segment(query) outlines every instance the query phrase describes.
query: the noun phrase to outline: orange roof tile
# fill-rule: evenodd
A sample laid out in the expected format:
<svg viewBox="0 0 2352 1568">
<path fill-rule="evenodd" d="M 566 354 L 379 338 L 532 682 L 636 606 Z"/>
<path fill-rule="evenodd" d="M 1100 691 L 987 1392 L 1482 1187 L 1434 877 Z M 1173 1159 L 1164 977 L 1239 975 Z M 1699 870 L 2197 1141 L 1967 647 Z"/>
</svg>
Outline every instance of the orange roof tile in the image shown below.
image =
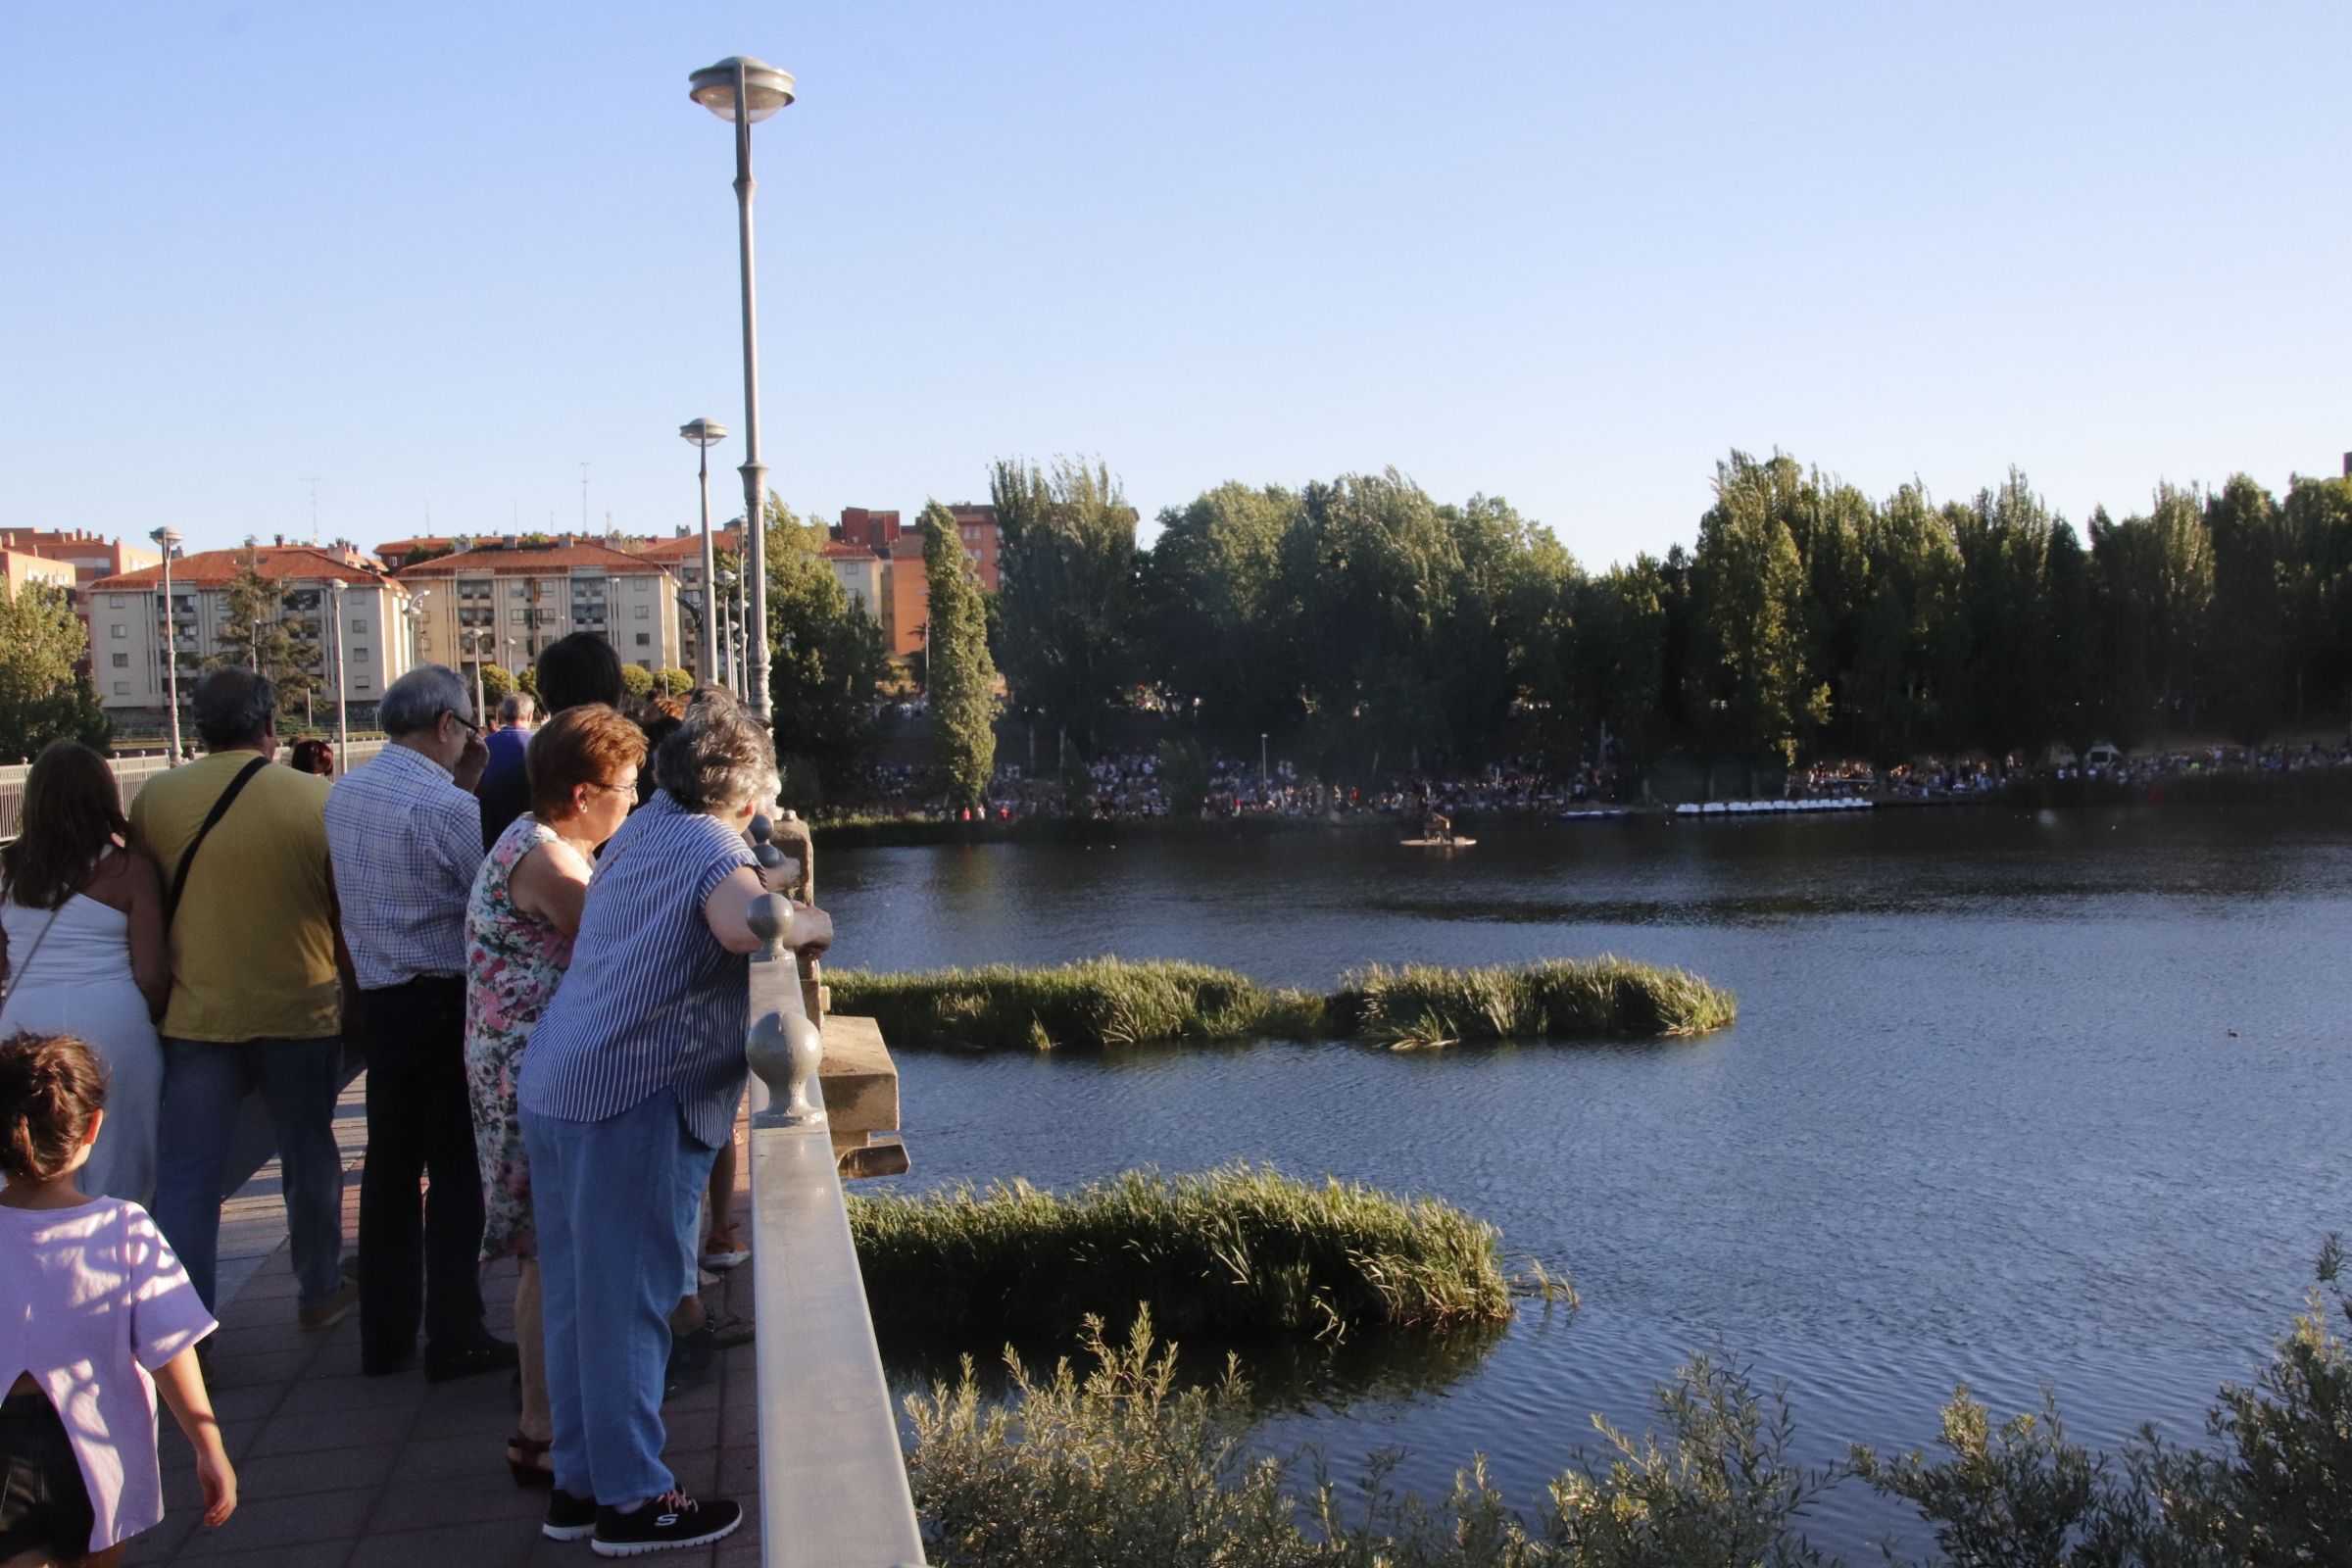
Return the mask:
<svg viewBox="0 0 2352 1568">
<path fill-rule="evenodd" d="M 383 573 L 349 564 L 333 553 L 311 546 L 260 546 L 250 551 L 262 575 L 272 580 L 285 578 L 337 579 L 354 583 L 378 584 L 388 580 Z M 240 572 L 247 552 L 245 548 L 197 552 L 174 561 L 172 573 L 173 583 L 204 587 L 226 585 Z M 160 564 L 100 579 L 88 585 L 90 592 L 161 585 L 162 569 Z"/>
<path fill-rule="evenodd" d="M 601 543 L 583 542 L 568 545 L 478 548 L 433 559 L 393 572 L 395 579 L 453 577 L 462 571 L 474 572 L 487 570 L 495 575 L 532 575 L 580 567 L 600 567 L 616 574 L 640 574 L 648 568 L 648 559 Z"/>
<path fill-rule="evenodd" d="M 656 540 L 645 545 L 639 553 L 642 559 L 664 563 L 700 560 L 701 538 L 698 530 L 688 535 Z M 711 536 L 714 550 L 736 551 L 740 548 L 739 531 L 734 529 L 714 529 Z"/>
</svg>

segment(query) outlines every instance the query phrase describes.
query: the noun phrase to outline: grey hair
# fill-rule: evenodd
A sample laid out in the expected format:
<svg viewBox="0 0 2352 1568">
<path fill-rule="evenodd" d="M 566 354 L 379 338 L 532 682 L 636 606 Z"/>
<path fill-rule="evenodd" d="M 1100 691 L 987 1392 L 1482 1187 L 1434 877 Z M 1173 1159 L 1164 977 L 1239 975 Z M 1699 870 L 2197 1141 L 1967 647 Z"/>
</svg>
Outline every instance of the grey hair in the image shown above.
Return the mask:
<svg viewBox="0 0 2352 1568">
<path fill-rule="evenodd" d="M 191 700 L 197 732 L 208 750 L 217 751 L 250 745 L 260 740 L 271 724 L 277 709 L 277 691 L 271 680 L 243 665 L 227 665 L 205 674 L 197 683 Z"/>
<path fill-rule="evenodd" d="M 771 800 L 781 786 L 772 741 L 757 718 L 730 697 L 713 693 L 691 705 L 677 728 L 662 741 L 653 761 L 657 783 L 684 808 L 706 812 L 736 808 L 748 800 Z"/>
<path fill-rule="evenodd" d="M 506 694 L 501 700 L 498 707 L 498 721 L 503 726 L 512 725 L 529 720 L 535 710 L 534 699 L 527 693 L 516 691 Z"/>
<path fill-rule="evenodd" d="M 378 709 L 378 724 L 388 736 L 395 738 L 432 728 L 444 711 L 469 717 L 471 706 L 466 683 L 453 669 L 439 663 L 418 665 L 393 682 L 386 690 Z"/>
</svg>

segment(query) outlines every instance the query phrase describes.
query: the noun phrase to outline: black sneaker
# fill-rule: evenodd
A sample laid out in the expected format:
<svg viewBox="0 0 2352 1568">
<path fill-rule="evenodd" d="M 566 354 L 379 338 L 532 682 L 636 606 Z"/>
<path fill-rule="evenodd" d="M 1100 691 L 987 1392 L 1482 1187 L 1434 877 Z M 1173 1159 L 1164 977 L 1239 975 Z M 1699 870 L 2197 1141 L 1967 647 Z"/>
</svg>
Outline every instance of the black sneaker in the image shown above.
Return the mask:
<svg viewBox="0 0 2352 1568">
<path fill-rule="evenodd" d="M 699 1501 L 674 1489 L 626 1513 L 611 1507 L 599 1507 L 591 1544 L 596 1554 L 612 1557 L 639 1555 L 664 1549 L 705 1544 L 726 1537 L 742 1525 L 742 1506 L 729 1499 L 717 1498 Z"/>
<path fill-rule="evenodd" d="M 423 1369 L 428 1382 L 439 1383 L 500 1370 L 513 1369 L 518 1367 L 518 1350 L 513 1343 L 486 1337 L 460 1348 L 447 1350 L 428 1345 L 423 1358 Z"/>
<path fill-rule="evenodd" d="M 599 1510 L 593 1499 L 574 1495 L 558 1487 L 552 1491 L 542 1527 L 543 1535 L 552 1540 L 565 1542 L 579 1540 L 595 1532 Z"/>
</svg>

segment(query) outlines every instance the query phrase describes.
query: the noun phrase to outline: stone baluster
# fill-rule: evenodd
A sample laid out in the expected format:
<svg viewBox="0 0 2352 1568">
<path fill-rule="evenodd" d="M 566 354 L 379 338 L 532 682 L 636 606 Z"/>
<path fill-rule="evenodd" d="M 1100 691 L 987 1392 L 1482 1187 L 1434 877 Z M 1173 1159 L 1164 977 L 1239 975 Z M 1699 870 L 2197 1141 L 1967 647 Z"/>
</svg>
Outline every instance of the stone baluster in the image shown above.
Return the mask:
<svg viewBox="0 0 2352 1568">
<path fill-rule="evenodd" d="M 747 1061 L 767 1089 L 765 1105 L 755 1108 L 754 1126 L 824 1130 L 828 1124 L 817 1077 L 824 1054 L 819 1029 L 808 1013 L 796 956 L 782 944 L 792 922 L 792 906 L 784 895 L 770 892 L 754 899 L 746 919 L 764 947 L 751 960 Z M 775 845 L 775 826 L 762 814 L 751 823 L 755 857 L 765 871 L 784 865 L 789 856 Z M 795 886 L 808 877 L 806 858 Z"/>
</svg>

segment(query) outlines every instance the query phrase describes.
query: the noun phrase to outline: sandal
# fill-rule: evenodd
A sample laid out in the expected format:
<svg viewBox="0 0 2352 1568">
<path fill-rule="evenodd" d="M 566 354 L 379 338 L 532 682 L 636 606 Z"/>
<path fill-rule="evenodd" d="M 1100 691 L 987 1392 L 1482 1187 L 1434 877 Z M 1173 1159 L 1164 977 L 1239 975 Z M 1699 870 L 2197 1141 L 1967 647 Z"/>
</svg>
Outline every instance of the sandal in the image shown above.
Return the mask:
<svg viewBox="0 0 2352 1568">
<path fill-rule="evenodd" d="M 704 1268 L 722 1271 L 733 1269 L 748 1259 L 750 1251 L 730 1229 L 713 1227 L 703 1249 L 701 1261 Z"/>
<path fill-rule="evenodd" d="M 513 1478 L 519 1489 L 538 1489 L 552 1487 L 554 1480 L 552 1465 L 548 1461 L 550 1443 L 529 1439 L 518 1432 L 507 1441 L 507 1458 Z"/>
</svg>

